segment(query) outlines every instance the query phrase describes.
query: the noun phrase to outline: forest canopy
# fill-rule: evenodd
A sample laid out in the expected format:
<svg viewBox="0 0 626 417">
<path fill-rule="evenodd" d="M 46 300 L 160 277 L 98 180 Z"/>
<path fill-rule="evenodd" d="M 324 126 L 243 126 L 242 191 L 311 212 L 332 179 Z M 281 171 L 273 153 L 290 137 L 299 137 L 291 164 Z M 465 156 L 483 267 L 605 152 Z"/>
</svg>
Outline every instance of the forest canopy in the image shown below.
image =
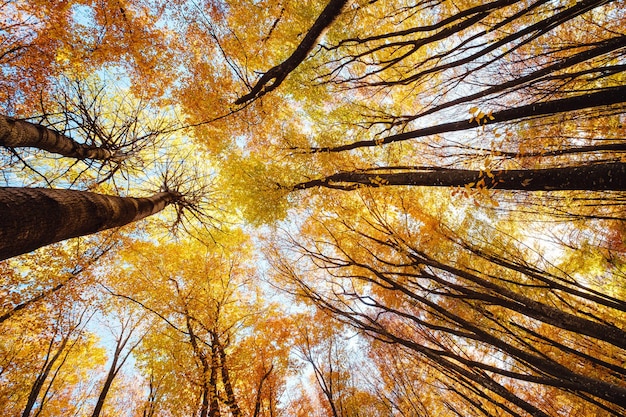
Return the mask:
<svg viewBox="0 0 626 417">
<path fill-rule="evenodd" d="M 0 414 L 10 416 L 246 417 L 283 416 L 621 416 L 626 414 L 626 12 L 623 1 L 319 0 L 292 2 L 278 0 L 4 0 L 0 8 Z"/>
</svg>

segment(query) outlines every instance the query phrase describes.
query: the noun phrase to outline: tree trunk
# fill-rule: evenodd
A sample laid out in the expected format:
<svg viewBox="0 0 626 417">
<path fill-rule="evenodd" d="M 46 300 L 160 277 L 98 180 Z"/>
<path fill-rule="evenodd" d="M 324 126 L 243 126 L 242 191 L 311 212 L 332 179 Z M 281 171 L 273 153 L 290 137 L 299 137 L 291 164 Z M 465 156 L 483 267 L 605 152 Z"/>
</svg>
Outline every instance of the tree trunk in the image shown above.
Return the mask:
<svg viewBox="0 0 626 417">
<path fill-rule="evenodd" d="M 36 148 L 64 156 L 82 160 L 86 159 L 105 160 L 118 156 L 115 152 L 101 147 L 91 146 L 77 142 L 71 138 L 53 130 L 41 125 L 0 115 L 0 146 L 12 148 L 29 147 Z"/>
<path fill-rule="evenodd" d="M 191 324 L 191 318 L 185 304 L 184 314 L 187 330 L 187 334 L 195 356 L 199 361 L 202 375 L 200 383 L 201 391 L 201 403 L 199 413 L 199 417 L 219 417 L 219 407 L 217 395 L 217 358 L 215 349 L 212 349 L 211 358 L 211 363 L 209 363 L 206 353 L 198 344 L 198 337 L 195 333 Z M 177 291 L 180 297 L 180 291 L 175 280 Z"/>
<path fill-rule="evenodd" d="M 488 171 L 453 169 L 443 169 L 421 170 L 386 173 L 357 171 L 336 173 L 320 179 L 303 182 L 292 187 L 293 190 L 321 187 L 345 190 L 352 190 L 363 187 L 375 187 L 396 185 L 409 186 L 440 186 L 535 191 L 582 190 L 595 191 L 626 191 L 626 163 L 615 163 L 598 163 L 586 165 L 557 168 L 519 170 L 500 170 Z"/>
<path fill-rule="evenodd" d="M 50 351 L 54 342 L 54 338 L 50 343 L 50 347 L 46 359 L 45 366 L 37 377 L 32 387 L 25 407 L 22 414 L 22 417 L 29 417 L 34 407 L 45 381 L 49 375 L 53 366 L 65 348 L 71 334 L 69 334 L 64 337 L 60 346 L 55 354 L 50 358 Z"/>
<path fill-rule="evenodd" d="M 99 417 L 102 411 L 105 401 L 110 389 L 119 369 L 117 365 L 121 351 L 116 351 L 113 360 L 106 377 L 105 381 L 101 390 L 96 404 L 92 413 L 92 417 Z"/>
<path fill-rule="evenodd" d="M 116 344 L 112 361 L 96 404 L 92 413 L 92 417 L 100 417 L 105 401 L 112 386 L 114 380 L 122 367 L 139 342 L 135 343 L 123 356 L 123 351 L 131 337 L 136 327 L 131 327 L 127 335 L 123 335 L 127 324 L 123 324 L 119 338 L 116 338 Z"/>
<path fill-rule="evenodd" d="M 221 414 L 219 404 L 219 397 L 217 389 L 217 382 L 219 365 L 219 361 L 218 352 L 216 346 L 211 346 L 211 359 L 209 380 L 210 398 L 208 417 L 220 417 Z"/>
<path fill-rule="evenodd" d="M 261 96 L 277 88 L 292 71 L 305 59 L 316 44 L 317 41 L 324 31 L 335 19 L 341 12 L 348 0 L 330 0 L 329 2 L 308 31 L 291 56 L 281 63 L 268 70 L 257 82 L 251 89 L 249 93 L 236 100 L 234 104 L 243 104 Z"/>
<path fill-rule="evenodd" d="M 524 105 L 492 113 L 491 115 L 486 115 L 479 120 L 474 117 L 463 120 L 434 125 L 377 139 L 358 141 L 337 146 L 312 148 L 302 151 L 311 153 L 340 152 L 366 147 L 376 147 L 386 144 L 400 142 L 412 139 L 440 134 L 467 130 L 490 124 L 500 124 L 530 118 L 540 117 L 586 109 L 618 104 L 626 102 L 626 86 L 621 86 L 605 88 L 598 91 L 570 97 Z"/>
<path fill-rule="evenodd" d="M 253 415 L 252 417 L 258 417 L 261 407 L 262 390 L 263 388 L 264 383 L 270 375 L 273 370 L 273 364 L 272 364 L 269 369 L 261 378 L 258 387 L 255 402 L 254 410 Z M 271 414 L 271 409 L 270 412 Z"/>
<path fill-rule="evenodd" d="M 49 244 L 71 238 L 90 234 L 100 231 L 125 225 L 157 213 L 168 205 L 180 199 L 180 194 L 173 192 L 158 193 L 148 198 L 119 197 L 72 190 L 33 188 L 8 188 L 0 188 L 0 260 L 19 255 Z"/>
<path fill-rule="evenodd" d="M 231 411 L 232 417 L 241 417 L 241 411 L 238 405 L 230 378 L 229 370 L 226 364 L 226 353 L 224 347 L 221 343 L 216 332 L 212 332 L 212 342 L 216 349 L 219 357 L 222 381 L 226 395 L 226 403 Z"/>
</svg>

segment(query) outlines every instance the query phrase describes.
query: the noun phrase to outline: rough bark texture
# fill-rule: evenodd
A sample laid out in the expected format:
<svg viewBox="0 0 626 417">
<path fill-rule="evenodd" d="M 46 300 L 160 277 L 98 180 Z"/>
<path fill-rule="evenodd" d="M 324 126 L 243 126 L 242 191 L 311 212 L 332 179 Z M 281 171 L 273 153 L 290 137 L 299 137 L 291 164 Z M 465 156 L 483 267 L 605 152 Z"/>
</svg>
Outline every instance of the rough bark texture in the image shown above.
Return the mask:
<svg viewBox="0 0 626 417">
<path fill-rule="evenodd" d="M 409 186 L 444 186 L 476 188 L 481 187 L 494 189 L 537 191 L 578 190 L 601 191 L 611 190 L 616 191 L 626 190 L 626 163 L 603 163 L 557 168 L 518 170 L 496 170 L 489 172 L 473 170 L 451 169 L 437 169 L 429 171 L 416 171 L 385 173 L 369 172 L 344 172 L 331 175 L 321 179 L 304 182 L 293 186 L 294 190 L 321 187 L 350 190 L 362 187 L 372 187 L 398 185 Z"/>
<path fill-rule="evenodd" d="M 45 245 L 71 238 L 90 234 L 107 229 L 123 226 L 156 213 L 180 198 L 179 194 L 172 192 L 159 193 L 147 198 L 118 197 L 81 191 L 56 189 L 0 187 L 0 260 L 28 252 Z"/>
<path fill-rule="evenodd" d="M 79 143 L 70 138 L 44 126 L 0 115 L 0 146 L 12 148 L 29 147 L 35 148 L 58 154 L 64 156 L 82 160 L 86 159 L 103 160 L 109 159 L 117 155 L 111 150 Z"/>
</svg>

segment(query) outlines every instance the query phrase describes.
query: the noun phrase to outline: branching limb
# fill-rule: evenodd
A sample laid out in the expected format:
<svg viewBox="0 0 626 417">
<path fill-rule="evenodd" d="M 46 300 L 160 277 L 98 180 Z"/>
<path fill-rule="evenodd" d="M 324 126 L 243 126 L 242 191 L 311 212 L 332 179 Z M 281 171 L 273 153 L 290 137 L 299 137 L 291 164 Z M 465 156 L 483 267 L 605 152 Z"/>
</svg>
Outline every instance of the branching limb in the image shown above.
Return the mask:
<svg viewBox="0 0 626 417">
<path fill-rule="evenodd" d="M 277 88 L 285 79 L 308 55 L 325 29 L 330 25 L 341 12 L 348 0 L 330 0 L 325 8 L 318 17 L 292 55 L 281 63 L 271 68 L 258 80 L 249 93 L 244 95 L 235 101 L 235 104 L 243 104 L 249 101 L 256 99 Z"/>
</svg>

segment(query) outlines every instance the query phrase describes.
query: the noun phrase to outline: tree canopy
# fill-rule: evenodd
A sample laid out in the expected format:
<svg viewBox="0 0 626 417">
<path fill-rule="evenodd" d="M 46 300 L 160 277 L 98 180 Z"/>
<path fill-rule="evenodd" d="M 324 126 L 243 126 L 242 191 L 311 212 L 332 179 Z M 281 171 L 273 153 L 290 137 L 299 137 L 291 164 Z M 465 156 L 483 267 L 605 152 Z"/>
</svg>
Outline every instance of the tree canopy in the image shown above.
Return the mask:
<svg viewBox="0 0 626 417">
<path fill-rule="evenodd" d="M 472 0 L 314 0 L 294 3 L 275 0 L 70 0 L 61 2 L 7 0 L 0 5 L 0 410 L 2 414 L 29 416 L 411 416 L 618 416 L 626 414 L 626 9 L 622 1 Z"/>
</svg>

